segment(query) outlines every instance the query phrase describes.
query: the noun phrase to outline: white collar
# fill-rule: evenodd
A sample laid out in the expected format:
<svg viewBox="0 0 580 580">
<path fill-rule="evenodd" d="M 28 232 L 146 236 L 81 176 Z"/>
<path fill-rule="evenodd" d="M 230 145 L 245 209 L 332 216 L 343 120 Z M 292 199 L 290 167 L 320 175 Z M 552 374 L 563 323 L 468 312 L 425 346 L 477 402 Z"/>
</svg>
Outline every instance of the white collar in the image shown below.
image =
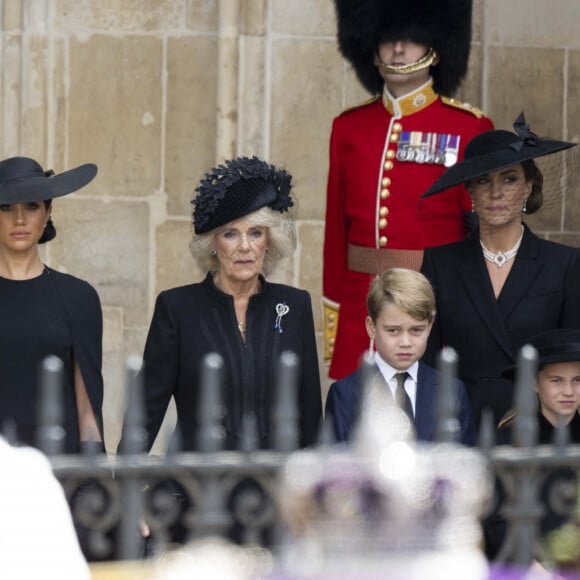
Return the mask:
<svg viewBox="0 0 580 580">
<path fill-rule="evenodd" d="M 381 373 L 386 380 L 390 382 L 394 377 L 396 373 L 403 372 L 396 369 L 383 360 L 380 356 L 378 352 L 374 352 L 374 359 Z M 419 362 L 415 361 L 406 371 L 409 375 L 412 380 L 417 384 Z"/>
</svg>

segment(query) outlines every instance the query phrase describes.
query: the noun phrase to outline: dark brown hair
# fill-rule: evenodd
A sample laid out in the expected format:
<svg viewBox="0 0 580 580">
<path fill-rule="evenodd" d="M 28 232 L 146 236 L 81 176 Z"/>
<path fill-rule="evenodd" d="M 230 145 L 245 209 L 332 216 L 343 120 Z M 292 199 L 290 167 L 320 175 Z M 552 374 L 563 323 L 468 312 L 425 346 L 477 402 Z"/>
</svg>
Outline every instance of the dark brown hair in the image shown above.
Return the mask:
<svg viewBox="0 0 580 580">
<path fill-rule="evenodd" d="M 38 242 L 39 244 L 43 244 L 55 238 L 57 233 L 56 229 L 50 217 L 45 227 L 43 233 Z M 50 208 L 52 201 L 51 199 L 43 201 L 47 210 Z"/>
<path fill-rule="evenodd" d="M 532 158 L 521 163 L 526 181 L 533 180 L 532 188 L 531 192 L 526 201 L 526 214 L 532 214 L 538 211 L 543 206 L 543 174 Z"/>
</svg>

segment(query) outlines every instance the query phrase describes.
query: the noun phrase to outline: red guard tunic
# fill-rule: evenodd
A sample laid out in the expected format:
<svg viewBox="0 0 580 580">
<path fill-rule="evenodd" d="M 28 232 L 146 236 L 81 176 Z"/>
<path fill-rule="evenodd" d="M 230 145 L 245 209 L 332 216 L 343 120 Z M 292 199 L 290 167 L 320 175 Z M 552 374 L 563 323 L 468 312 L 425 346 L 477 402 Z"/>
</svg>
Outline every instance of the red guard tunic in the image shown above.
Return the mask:
<svg viewBox="0 0 580 580">
<path fill-rule="evenodd" d="M 477 133 L 493 129 L 492 122 L 477 109 L 437 95 L 430 81 L 413 92 L 396 100 L 385 93 L 384 97 L 345 112 L 334 120 L 330 144 L 330 164 L 327 191 L 323 273 L 323 292 L 325 343 L 325 360 L 332 358 L 329 375 L 338 380 L 357 369 L 362 354 L 370 345 L 365 328 L 366 297 L 372 277 L 388 267 L 400 266 L 419 269 L 424 248 L 461 240 L 464 236 L 464 212 L 471 210 L 471 200 L 462 185 L 419 202 L 420 197 L 449 165 L 462 158 L 465 146 Z"/>
</svg>

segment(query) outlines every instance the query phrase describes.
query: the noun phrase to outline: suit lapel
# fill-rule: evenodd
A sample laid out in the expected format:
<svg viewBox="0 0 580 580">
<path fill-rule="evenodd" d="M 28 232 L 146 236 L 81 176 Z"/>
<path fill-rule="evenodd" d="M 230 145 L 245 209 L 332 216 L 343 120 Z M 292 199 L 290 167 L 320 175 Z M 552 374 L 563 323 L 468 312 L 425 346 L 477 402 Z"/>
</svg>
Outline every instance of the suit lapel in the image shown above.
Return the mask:
<svg viewBox="0 0 580 580">
<path fill-rule="evenodd" d="M 509 275 L 500 294 L 497 302 L 503 319 L 506 320 L 521 301 L 528 291 L 530 287 L 537 278 L 541 270 L 543 265 L 539 257 L 539 239 L 524 225 L 524 236 L 519 250 Z"/>
<path fill-rule="evenodd" d="M 417 381 L 417 386 L 415 406 L 415 428 L 417 440 L 424 441 L 432 441 L 434 437 L 435 418 L 436 410 L 436 393 L 437 387 L 435 379 L 436 378 L 435 371 L 420 361 L 418 370 Z"/>
<path fill-rule="evenodd" d="M 492 336 L 500 346 L 510 357 L 514 358 L 514 352 L 505 325 L 504 318 L 494 294 L 490 279 L 486 267 L 479 242 L 479 234 L 473 234 L 462 247 L 464 254 L 456 261 L 460 269 L 459 274 L 473 307 Z"/>
</svg>

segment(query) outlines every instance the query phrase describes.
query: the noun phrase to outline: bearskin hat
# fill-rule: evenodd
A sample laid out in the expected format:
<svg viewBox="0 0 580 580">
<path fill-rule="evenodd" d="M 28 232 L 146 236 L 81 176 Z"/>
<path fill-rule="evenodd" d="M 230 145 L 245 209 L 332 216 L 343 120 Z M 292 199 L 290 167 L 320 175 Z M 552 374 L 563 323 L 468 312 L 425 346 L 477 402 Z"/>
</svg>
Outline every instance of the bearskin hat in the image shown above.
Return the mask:
<svg viewBox="0 0 580 580">
<path fill-rule="evenodd" d="M 387 40 L 406 39 L 434 48 L 438 52 L 440 59 L 439 63 L 431 69 L 435 91 L 444 96 L 452 96 L 457 89 L 467 70 L 470 49 L 472 0 L 335 0 L 338 25 L 338 41 L 340 50 L 346 59 L 350 61 L 362 85 L 373 94 L 379 94 L 382 90 L 384 82 L 372 60 L 380 43 Z"/>
</svg>

